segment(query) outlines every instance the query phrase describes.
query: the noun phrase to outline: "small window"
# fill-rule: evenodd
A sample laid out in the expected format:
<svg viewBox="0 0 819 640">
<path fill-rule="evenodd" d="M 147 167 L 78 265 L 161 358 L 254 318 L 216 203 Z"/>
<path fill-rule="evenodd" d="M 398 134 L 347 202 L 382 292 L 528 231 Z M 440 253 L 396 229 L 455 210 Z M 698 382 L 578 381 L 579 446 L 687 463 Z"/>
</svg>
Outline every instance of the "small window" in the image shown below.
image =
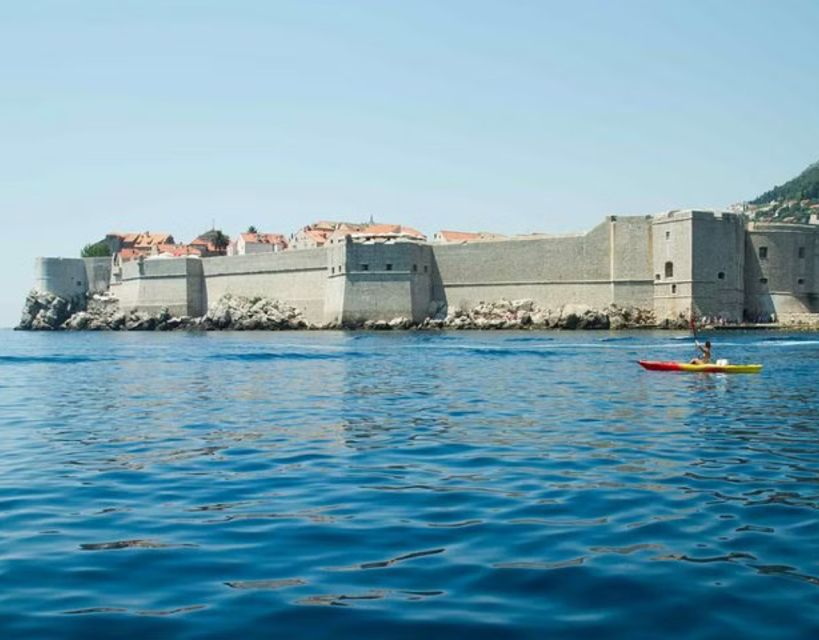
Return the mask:
<svg viewBox="0 0 819 640">
<path fill-rule="evenodd" d="M 331 274 L 334 274 L 335 272 L 335 268 L 333 267 L 331 267 Z"/>
<path fill-rule="evenodd" d="M 369 265 L 367 264 L 361 264 L 361 271 L 368 271 L 369 269 Z"/>
<path fill-rule="evenodd" d="M 768 283 L 768 279 L 764 277 L 760 278 L 760 283 L 762 284 L 766 284 Z"/>
<path fill-rule="evenodd" d="M 661 275 L 658 273 L 656 274 L 655 275 L 655 280 L 659 281 L 661 279 Z"/>
<path fill-rule="evenodd" d="M 668 278 L 672 278 L 673 276 L 673 263 L 671 262 L 666 262 L 665 265 L 665 277 Z"/>
<path fill-rule="evenodd" d="M 390 263 L 387 263 L 386 266 L 386 271 L 392 271 L 393 267 L 394 266 Z"/>
<path fill-rule="evenodd" d="M 672 294 L 676 294 L 677 290 L 677 286 L 676 284 L 672 284 L 671 286 L 671 290 Z"/>
<path fill-rule="evenodd" d="M 428 265 L 424 265 L 424 273 L 427 273 L 428 271 Z"/>
<path fill-rule="evenodd" d="M 413 272 L 417 272 L 418 270 L 417 264 L 413 264 L 412 269 Z"/>
<path fill-rule="evenodd" d="M 718 279 L 723 280 L 725 279 L 725 273 L 723 272 L 719 272 L 718 275 Z"/>
<path fill-rule="evenodd" d="M 798 284 L 800 285 L 804 285 L 804 280 L 803 278 L 799 278 L 797 281 Z"/>
<path fill-rule="evenodd" d="M 803 259 L 805 258 L 805 247 L 799 247 L 798 250 L 798 258 Z"/>
<path fill-rule="evenodd" d="M 765 246 L 760 246 L 758 251 L 759 253 L 759 258 L 762 259 L 767 259 L 768 255 L 768 248 Z"/>
<path fill-rule="evenodd" d="M 670 231 L 666 231 L 665 233 L 665 237 L 667 240 L 670 239 Z"/>
</svg>

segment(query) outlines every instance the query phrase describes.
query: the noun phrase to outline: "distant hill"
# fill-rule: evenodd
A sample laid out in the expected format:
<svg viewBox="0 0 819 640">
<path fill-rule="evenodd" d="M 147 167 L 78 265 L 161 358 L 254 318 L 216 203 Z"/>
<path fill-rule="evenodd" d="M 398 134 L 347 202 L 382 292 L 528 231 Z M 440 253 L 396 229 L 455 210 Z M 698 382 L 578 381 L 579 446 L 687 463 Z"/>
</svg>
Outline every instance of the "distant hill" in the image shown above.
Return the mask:
<svg viewBox="0 0 819 640">
<path fill-rule="evenodd" d="M 815 162 L 796 177 L 781 185 L 777 186 L 742 206 L 742 210 L 753 219 L 762 220 L 805 223 L 809 221 L 811 214 L 819 214 L 819 162 Z"/>
<path fill-rule="evenodd" d="M 769 203 L 773 201 L 798 200 L 806 199 L 819 200 L 819 161 L 812 164 L 796 177 L 783 184 L 768 191 L 750 202 L 756 205 Z"/>
</svg>

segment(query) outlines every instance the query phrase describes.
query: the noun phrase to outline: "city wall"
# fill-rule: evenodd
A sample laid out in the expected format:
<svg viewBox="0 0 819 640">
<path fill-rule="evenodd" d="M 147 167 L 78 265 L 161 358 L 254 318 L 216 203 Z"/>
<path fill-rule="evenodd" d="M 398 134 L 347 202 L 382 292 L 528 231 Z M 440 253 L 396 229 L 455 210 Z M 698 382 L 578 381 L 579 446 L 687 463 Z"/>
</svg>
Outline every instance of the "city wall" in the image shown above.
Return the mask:
<svg viewBox="0 0 819 640">
<path fill-rule="evenodd" d="M 224 294 L 273 298 L 299 308 L 310 323 L 350 323 L 406 317 L 417 322 L 451 308 L 469 309 L 482 302 L 531 298 L 542 308 L 556 309 L 569 304 L 581 304 L 600 309 L 612 304 L 653 309 L 659 319 L 693 313 L 733 321 L 819 312 L 819 244 L 815 225 L 747 224 L 741 216 L 701 211 L 678 211 L 656 216 L 609 217 L 587 233 L 563 236 L 541 236 L 460 244 L 386 243 L 356 243 L 349 239 L 321 248 L 203 259 L 186 257 L 127 262 L 111 271 L 110 259 L 37 259 L 35 288 L 69 298 L 110 289 L 124 309 L 155 311 L 167 307 L 173 315 L 200 316 Z"/>
<path fill-rule="evenodd" d="M 774 314 L 783 319 L 793 316 L 819 312 L 819 290 L 817 277 L 819 273 L 819 243 L 817 236 L 819 229 L 814 225 L 763 223 L 750 223 L 747 230 L 747 242 L 745 246 L 745 302 L 749 315 L 763 317 Z"/>
<path fill-rule="evenodd" d="M 568 304 L 584 304 L 596 308 L 602 308 L 612 303 L 648 307 L 652 305 L 653 285 L 650 273 L 650 219 L 644 217 L 610 218 L 585 234 L 480 242 L 457 245 L 433 245 L 436 280 L 433 287 L 433 298 L 452 307 L 468 309 L 483 301 L 530 298 L 542 307 L 555 309 Z"/>
</svg>

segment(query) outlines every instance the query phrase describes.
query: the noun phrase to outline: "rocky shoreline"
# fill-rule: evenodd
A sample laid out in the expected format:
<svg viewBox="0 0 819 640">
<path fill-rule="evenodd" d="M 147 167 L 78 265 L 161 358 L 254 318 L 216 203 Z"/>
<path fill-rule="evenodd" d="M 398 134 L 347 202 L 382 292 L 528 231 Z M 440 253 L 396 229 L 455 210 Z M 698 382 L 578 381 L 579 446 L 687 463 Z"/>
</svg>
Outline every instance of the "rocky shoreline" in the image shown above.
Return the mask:
<svg viewBox="0 0 819 640">
<path fill-rule="evenodd" d="M 653 311 L 613 305 L 599 311 L 583 305 L 569 305 L 554 310 L 541 308 L 531 300 L 501 301 L 493 303 L 482 303 L 469 310 L 439 308 L 435 314 L 419 324 L 401 316 L 390 320 L 369 320 L 360 322 L 315 324 L 308 323 L 299 310 L 288 304 L 262 297 L 223 296 L 201 317 L 174 316 L 166 308 L 156 313 L 120 310 L 117 299 L 103 294 L 72 301 L 49 294 L 32 291 L 27 297 L 18 329 L 38 331 L 119 331 L 225 330 L 248 331 L 356 329 L 375 330 L 544 330 L 611 330 L 645 328 L 684 329 L 688 327 L 686 319 L 681 317 L 673 321 L 656 321 Z"/>
</svg>

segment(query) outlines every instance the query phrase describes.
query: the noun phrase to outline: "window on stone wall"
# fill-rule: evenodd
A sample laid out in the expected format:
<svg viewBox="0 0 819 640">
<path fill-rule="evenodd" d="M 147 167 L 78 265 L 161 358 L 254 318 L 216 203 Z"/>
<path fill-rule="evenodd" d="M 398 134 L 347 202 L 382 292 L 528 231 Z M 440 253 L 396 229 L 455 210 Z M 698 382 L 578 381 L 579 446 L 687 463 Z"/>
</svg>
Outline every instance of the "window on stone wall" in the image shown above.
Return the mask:
<svg viewBox="0 0 819 640">
<path fill-rule="evenodd" d="M 799 278 L 797 281 L 798 284 L 800 285 L 804 285 L 804 281 L 805 282 L 803 278 Z"/>
<path fill-rule="evenodd" d="M 762 284 L 766 284 L 768 283 L 768 279 L 764 277 L 760 278 L 760 283 Z"/>
<path fill-rule="evenodd" d="M 391 271 L 393 270 L 393 266 L 391 263 L 387 263 L 386 266 L 386 271 Z"/>
<path fill-rule="evenodd" d="M 361 271 L 368 271 L 369 269 L 369 265 L 367 264 L 361 264 Z"/>
<path fill-rule="evenodd" d="M 665 263 L 665 277 L 668 278 L 672 278 L 673 276 L 673 263 L 669 261 Z"/>
<path fill-rule="evenodd" d="M 718 279 L 723 280 L 725 279 L 725 273 L 723 272 L 719 272 L 718 275 Z"/>
<path fill-rule="evenodd" d="M 424 265 L 424 273 L 427 273 L 428 271 L 428 265 Z"/>
<path fill-rule="evenodd" d="M 805 247 L 799 247 L 798 250 L 798 258 L 803 259 L 805 258 Z"/>
<path fill-rule="evenodd" d="M 665 237 L 667 240 L 670 239 L 670 231 L 666 231 L 665 233 Z"/>
<path fill-rule="evenodd" d="M 661 279 L 661 275 L 658 273 L 656 274 L 655 275 L 655 280 L 659 280 L 658 281 Z"/>
<path fill-rule="evenodd" d="M 671 287 L 671 292 L 672 294 L 676 294 L 677 290 L 677 286 L 676 284 L 672 284 Z"/>
<path fill-rule="evenodd" d="M 760 260 L 761 259 L 767 259 L 768 255 L 768 248 L 765 246 L 760 246 L 758 251 Z"/>
<path fill-rule="evenodd" d="M 333 267 L 331 267 L 331 274 L 334 274 L 335 272 L 335 268 Z"/>
<path fill-rule="evenodd" d="M 412 272 L 417 272 L 418 270 L 417 264 L 413 264 L 412 270 L 414 271 Z"/>
</svg>

